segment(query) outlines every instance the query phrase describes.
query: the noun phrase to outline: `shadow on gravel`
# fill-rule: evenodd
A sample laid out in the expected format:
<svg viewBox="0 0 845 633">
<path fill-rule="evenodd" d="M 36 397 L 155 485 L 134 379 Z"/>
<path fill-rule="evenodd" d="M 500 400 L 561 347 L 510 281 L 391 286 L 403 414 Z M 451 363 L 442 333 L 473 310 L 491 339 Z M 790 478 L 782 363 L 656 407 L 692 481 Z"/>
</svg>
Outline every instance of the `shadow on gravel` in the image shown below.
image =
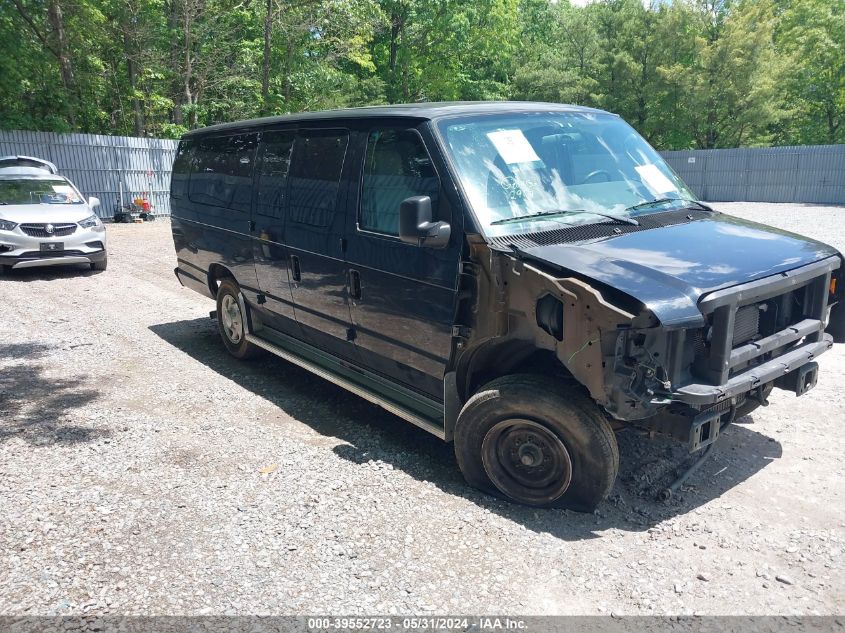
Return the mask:
<svg viewBox="0 0 845 633">
<path fill-rule="evenodd" d="M 72 277 L 87 277 L 97 275 L 105 271 L 95 271 L 91 269 L 89 264 L 70 264 L 66 265 L 14 269 L 0 272 L 0 282 L 10 281 L 13 282 L 22 282 L 45 281 L 62 280 Z"/>
<path fill-rule="evenodd" d="M 204 365 L 269 401 L 322 435 L 335 437 L 345 442 L 332 450 L 340 457 L 359 464 L 375 461 L 384 462 L 419 480 L 430 482 L 448 494 L 464 498 L 481 507 L 514 521 L 535 532 L 548 533 L 565 541 L 600 537 L 599 531 L 610 529 L 643 531 L 666 519 L 688 512 L 716 498 L 753 475 L 782 454 L 781 446 L 773 439 L 747 428 L 750 416 L 725 429 L 712 456 L 690 479 L 685 487 L 667 503 L 657 501 L 655 496 L 694 460 L 684 446 L 665 438 L 652 439 L 631 429 L 618 434 L 621 458 L 620 473 L 610 498 L 592 515 L 559 510 L 539 510 L 516 505 L 478 492 L 465 483 L 457 467 L 451 446 L 360 398 L 294 365 L 269 355 L 250 362 L 238 361 L 227 354 L 210 319 L 202 318 L 150 326 L 150 330 L 167 342 Z"/>
<path fill-rule="evenodd" d="M 107 431 L 72 424 L 68 422 L 72 410 L 91 402 L 99 396 L 97 391 L 81 387 L 82 380 L 49 378 L 43 375 L 45 367 L 39 361 L 50 349 L 48 345 L 34 344 L 0 344 L 0 362 L 6 365 L 0 371 L 0 444 L 12 438 L 20 438 L 35 446 L 47 446 L 57 444 L 72 444 L 91 441 L 109 435 Z"/>
</svg>

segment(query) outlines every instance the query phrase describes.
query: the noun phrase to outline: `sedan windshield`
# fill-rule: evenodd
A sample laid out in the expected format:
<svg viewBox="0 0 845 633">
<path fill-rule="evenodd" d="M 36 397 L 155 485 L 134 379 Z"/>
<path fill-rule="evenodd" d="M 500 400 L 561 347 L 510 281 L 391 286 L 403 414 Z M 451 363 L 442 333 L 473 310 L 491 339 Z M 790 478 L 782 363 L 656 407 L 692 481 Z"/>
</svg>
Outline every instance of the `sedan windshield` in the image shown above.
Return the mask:
<svg viewBox="0 0 845 633">
<path fill-rule="evenodd" d="M 640 215 L 697 204 L 693 195 L 653 148 L 631 127 L 617 116 L 602 113 L 566 112 L 529 112 L 447 119 L 440 122 L 439 126 L 463 187 L 478 221 L 489 236 L 496 236 L 540 230 L 551 224 L 578 224 L 600 222 L 628 220 Z"/>
<path fill-rule="evenodd" d="M 83 200 L 75 190 L 68 182 L 58 179 L 0 179 L 0 205 L 53 204 L 82 204 Z"/>
</svg>

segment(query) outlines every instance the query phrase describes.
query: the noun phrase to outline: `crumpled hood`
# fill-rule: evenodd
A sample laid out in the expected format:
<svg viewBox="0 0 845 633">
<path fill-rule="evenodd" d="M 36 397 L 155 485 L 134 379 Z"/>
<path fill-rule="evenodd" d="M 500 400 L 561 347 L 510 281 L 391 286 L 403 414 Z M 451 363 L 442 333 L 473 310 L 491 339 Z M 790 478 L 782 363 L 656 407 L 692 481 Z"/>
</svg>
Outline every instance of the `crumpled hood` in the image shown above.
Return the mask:
<svg viewBox="0 0 845 633">
<path fill-rule="evenodd" d="M 723 214 L 717 214 L 710 218 L 684 224 L 630 233 L 590 243 L 571 245 L 563 244 L 525 248 L 519 250 L 530 259 L 604 283 L 637 299 L 647 306 L 665 326 L 691 327 L 703 324 L 703 318 L 697 306 L 700 297 L 710 291 L 743 283 L 796 268 L 838 254 L 834 248 L 823 243 L 788 232 Z"/>
<path fill-rule="evenodd" d="M 17 223 L 63 223 L 78 222 L 90 216 L 94 213 L 85 202 L 81 204 L 35 204 L 13 205 L 0 205 L 0 219 L 7 220 Z"/>
</svg>

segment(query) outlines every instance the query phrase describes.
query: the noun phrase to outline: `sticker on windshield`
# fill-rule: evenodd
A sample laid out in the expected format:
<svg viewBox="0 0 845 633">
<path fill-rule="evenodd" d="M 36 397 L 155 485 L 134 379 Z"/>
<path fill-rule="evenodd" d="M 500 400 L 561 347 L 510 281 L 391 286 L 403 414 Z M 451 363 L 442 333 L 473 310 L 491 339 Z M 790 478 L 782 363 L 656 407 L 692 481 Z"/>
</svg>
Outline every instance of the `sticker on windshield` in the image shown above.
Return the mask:
<svg viewBox="0 0 845 633">
<path fill-rule="evenodd" d="M 678 188 L 662 173 L 656 165 L 652 164 L 647 164 L 634 167 L 644 183 L 656 194 L 676 192 Z"/>
<path fill-rule="evenodd" d="M 529 142 L 524 135 L 521 130 L 501 130 L 487 133 L 488 137 L 495 147 L 498 153 L 507 164 L 526 163 L 539 161 L 540 159 Z"/>
<path fill-rule="evenodd" d="M 75 203 L 80 202 L 79 197 L 73 189 L 73 188 L 67 185 L 53 185 L 54 195 L 60 202 Z"/>
</svg>

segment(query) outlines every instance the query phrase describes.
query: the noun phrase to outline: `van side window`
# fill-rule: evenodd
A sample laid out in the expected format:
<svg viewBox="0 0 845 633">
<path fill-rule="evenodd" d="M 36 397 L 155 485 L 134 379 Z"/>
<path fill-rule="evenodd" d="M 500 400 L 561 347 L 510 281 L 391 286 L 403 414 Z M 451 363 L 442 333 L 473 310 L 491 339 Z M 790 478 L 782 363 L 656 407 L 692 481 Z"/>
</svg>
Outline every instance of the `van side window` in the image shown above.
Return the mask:
<svg viewBox="0 0 845 633">
<path fill-rule="evenodd" d="M 171 176 L 171 196 L 174 198 L 182 198 L 188 194 L 188 185 L 195 144 L 192 140 L 184 140 L 179 143 L 174 160 Z"/>
<path fill-rule="evenodd" d="M 348 141 L 348 133 L 344 131 L 306 131 L 299 134 L 295 140 L 290 176 L 290 220 L 297 223 L 320 227 L 325 227 L 331 224 L 336 208 L 341 174 Z"/>
<path fill-rule="evenodd" d="M 430 157 L 419 135 L 413 130 L 384 129 L 371 131 L 369 135 L 364 167 L 359 225 L 361 229 L 394 236 L 399 234 L 399 208 L 402 201 L 409 197 L 425 195 L 431 197 L 433 209 L 437 210 L 439 182 Z"/>
<path fill-rule="evenodd" d="M 252 171 L 256 141 L 256 134 L 201 139 L 195 152 L 195 158 L 189 186 L 189 197 L 193 202 L 232 209 L 249 213 L 251 203 Z"/>
<path fill-rule="evenodd" d="M 276 131 L 262 134 L 259 152 L 260 156 L 259 165 L 257 169 L 257 194 L 256 213 L 261 215 L 278 219 L 283 219 L 287 202 L 287 183 L 295 134 L 291 131 Z"/>
</svg>

